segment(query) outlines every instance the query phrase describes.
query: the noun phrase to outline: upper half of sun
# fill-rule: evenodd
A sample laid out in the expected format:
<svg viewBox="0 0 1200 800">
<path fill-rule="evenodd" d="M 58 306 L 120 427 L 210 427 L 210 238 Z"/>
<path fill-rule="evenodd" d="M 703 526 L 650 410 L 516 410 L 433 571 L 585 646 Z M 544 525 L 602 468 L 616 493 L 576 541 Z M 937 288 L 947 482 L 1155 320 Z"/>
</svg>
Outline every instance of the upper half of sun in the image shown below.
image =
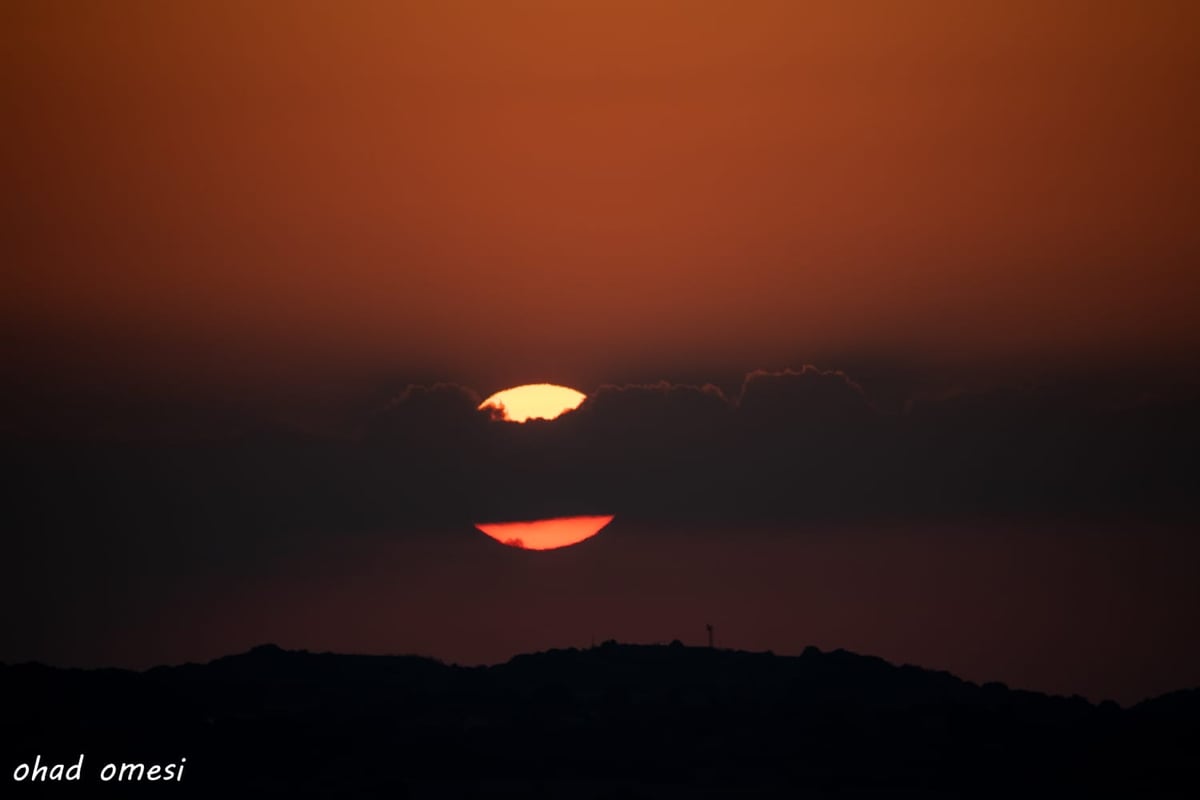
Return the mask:
<svg viewBox="0 0 1200 800">
<path fill-rule="evenodd" d="M 542 383 L 518 386 L 497 392 L 489 397 L 480 404 L 479 409 L 494 409 L 500 418 L 513 422 L 524 422 L 530 419 L 555 419 L 564 413 L 575 409 L 586 399 L 586 395 L 568 387 L 552 384 Z"/>
</svg>

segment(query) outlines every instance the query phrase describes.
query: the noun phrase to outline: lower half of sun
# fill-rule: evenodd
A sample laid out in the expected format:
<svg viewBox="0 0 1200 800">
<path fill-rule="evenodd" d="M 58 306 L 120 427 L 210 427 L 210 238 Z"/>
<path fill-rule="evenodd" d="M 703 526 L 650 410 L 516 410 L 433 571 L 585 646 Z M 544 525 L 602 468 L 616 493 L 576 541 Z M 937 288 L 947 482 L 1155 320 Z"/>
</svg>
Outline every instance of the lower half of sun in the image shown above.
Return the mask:
<svg viewBox="0 0 1200 800">
<path fill-rule="evenodd" d="M 612 515 L 581 516 L 522 521 L 491 523 L 477 523 L 476 527 L 488 536 L 505 545 L 528 550 L 550 550 L 577 544 L 595 535 L 613 519 Z"/>
<path fill-rule="evenodd" d="M 478 529 L 493 539 L 505 545 L 530 550 L 550 550 L 577 544 L 595 535 L 613 519 L 613 515 L 591 515 L 528 520 L 476 523 Z M 531 419 L 551 420 L 577 408 L 586 398 L 584 394 L 568 387 L 551 384 L 530 384 L 507 389 L 493 394 L 479 406 L 480 410 L 489 410 L 495 419 L 503 422 L 521 424 Z"/>
</svg>

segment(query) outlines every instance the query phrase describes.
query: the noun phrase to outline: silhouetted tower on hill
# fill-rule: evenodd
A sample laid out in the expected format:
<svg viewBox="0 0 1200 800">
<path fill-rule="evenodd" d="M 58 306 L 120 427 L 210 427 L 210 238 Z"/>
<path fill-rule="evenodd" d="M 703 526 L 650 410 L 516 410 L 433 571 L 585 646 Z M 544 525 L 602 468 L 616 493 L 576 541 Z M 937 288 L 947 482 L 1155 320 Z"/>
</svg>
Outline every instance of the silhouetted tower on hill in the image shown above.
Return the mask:
<svg viewBox="0 0 1200 800">
<path fill-rule="evenodd" d="M 708 638 L 708 645 L 710 649 L 714 648 L 714 629 L 712 624 L 708 623 L 705 627 L 706 627 Z"/>
</svg>

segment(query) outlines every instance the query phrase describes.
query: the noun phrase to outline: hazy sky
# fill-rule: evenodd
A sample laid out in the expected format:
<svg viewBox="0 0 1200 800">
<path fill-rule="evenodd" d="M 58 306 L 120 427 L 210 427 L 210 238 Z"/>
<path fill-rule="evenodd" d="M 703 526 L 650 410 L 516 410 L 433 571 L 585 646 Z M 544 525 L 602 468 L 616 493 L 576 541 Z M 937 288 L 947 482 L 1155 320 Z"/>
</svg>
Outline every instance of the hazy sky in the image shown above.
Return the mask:
<svg viewBox="0 0 1200 800">
<path fill-rule="evenodd" d="M 1200 226 L 1199 8 L 1191 3 L 935 2 L 846 4 L 580 1 L 575 2 L 301 3 L 5 3 L 0 15 L 5 290 L 0 298 L 11 350 L 22 359 L 86 364 L 114 378 L 131 366 L 216 378 L 397 369 L 466 381 L 486 391 L 529 379 L 595 384 L 635 370 L 674 374 L 697 365 L 780 366 L 865 351 L 914 360 L 1123 356 L 1194 349 Z"/>
<path fill-rule="evenodd" d="M 212 659 L 266 642 L 315 651 L 424 654 L 459 663 L 498 663 L 518 653 L 619 641 L 706 643 L 705 623 L 714 623 L 718 646 L 796 655 L 807 645 L 851 650 L 952 672 L 968 680 L 1129 703 L 1200 682 L 1200 652 L 1193 634 L 1200 624 L 1200 591 L 1191 573 L 1200 547 L 1191 532 L 1135 523 L 1086 527 L 1062 523 L 850 526 L 822 524 L 770 530 L 730 527 L 648 528 L 619 518 L 608 530 L 576 547 L 534 554 L 499 545 L 469 526 L 422 535 L 340 535 L 317 542 L 295 536 L 269 554 L 245 546 L 236 564 L 216 564 L 212 540 L 193 539 L 184 558 L 166 542 L 146 542 L 138 553 L 114 554 L 96 542 L 54 554 L 53 591 L 32 610 L 28 595 L 6 598 L 6 608 L 20 607 L 6 622 L 0 662 L 35 658 L 59 665 L 144 667 Z M 28 570 L 10 561 L 0 566 L 0 598 L 30 580 Z"/>
<path fill-rule="evenodd" d="M 10 476 L 0 487 L 8 522 L 0 574 L 0 657 L 92 665 L 209 658 L 261 642 L 478 660 L 601 637 L 696 641 L 708 616 L 725 644 L 790 652 L 837 645 L 1023 686 L 1130 699 L 1200 681 L 1194 567 L 1200 398 L 1200 2 L 864 2 L 595 0 L 438 2 L 6 2 L 0 3 L 0 367 L 0 441 Z M 602 535 L 541 561 L 486 538 L 471 523 L 585 513 L 617 515 Z M 542 425 L 493 422 L 475 408 L 492 391 L 535 380 L 566 384 L 590 394 L 579 410 Z"/>
</svg>

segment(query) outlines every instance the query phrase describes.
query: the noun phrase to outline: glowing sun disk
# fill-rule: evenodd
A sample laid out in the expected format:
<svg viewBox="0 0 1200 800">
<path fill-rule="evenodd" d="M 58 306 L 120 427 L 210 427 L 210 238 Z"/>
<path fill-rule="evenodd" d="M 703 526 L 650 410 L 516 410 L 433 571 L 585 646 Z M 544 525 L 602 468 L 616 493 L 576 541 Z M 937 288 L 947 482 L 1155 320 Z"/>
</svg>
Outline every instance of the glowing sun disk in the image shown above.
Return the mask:
<svg viewBox="0 0 1200 800">
<path fill-rule="evenodd" d="M 512 522 L 490 523 L 477 523 L 476 527 L 490 537 L 506 545 L 531 550 L 549 550 L 576 544 L 595 535 L 613 519 L 612 515 L 602 516 L 583 516 Z"/>
<path fill-rule="evenodd" d="M 489 408 L 497 410 L 503 419 L 513 422 L 524 422 L 530 419 L 553 419 L 568 411 L 573 410 L 579 406 L 586 397 L 583 393 L 565 386 L 544 383 L 523 385 L 503 390 L 490 396 L 479 406 L 480 410 Z"/>
</svg>

